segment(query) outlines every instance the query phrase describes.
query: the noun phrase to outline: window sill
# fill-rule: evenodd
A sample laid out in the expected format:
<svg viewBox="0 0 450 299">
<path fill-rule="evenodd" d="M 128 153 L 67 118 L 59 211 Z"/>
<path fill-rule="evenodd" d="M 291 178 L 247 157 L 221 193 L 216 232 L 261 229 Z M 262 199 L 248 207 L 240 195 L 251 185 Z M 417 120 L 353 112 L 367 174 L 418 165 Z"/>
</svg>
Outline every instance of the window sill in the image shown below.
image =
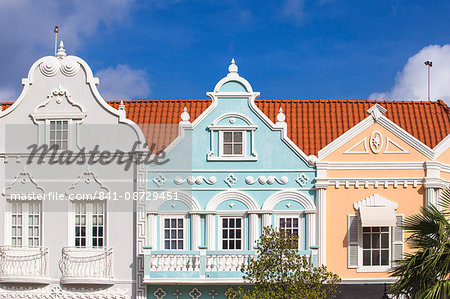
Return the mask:
<svg viewBox="0 0 450 299">
<path fill-rule="evenodd" d="M 393 268 L 390 266 L 364 266 L 357 268 L 357 270 L 358 273 L 363 273 L 368 272 L 366 273 L 375 272 L 388 272 Z"/>
<path fill-rule="evenodd" d="M 207 156 L 207 160 L 210 161 L 257 161 L 257 157 L 255 156 Z"/>
</svg>

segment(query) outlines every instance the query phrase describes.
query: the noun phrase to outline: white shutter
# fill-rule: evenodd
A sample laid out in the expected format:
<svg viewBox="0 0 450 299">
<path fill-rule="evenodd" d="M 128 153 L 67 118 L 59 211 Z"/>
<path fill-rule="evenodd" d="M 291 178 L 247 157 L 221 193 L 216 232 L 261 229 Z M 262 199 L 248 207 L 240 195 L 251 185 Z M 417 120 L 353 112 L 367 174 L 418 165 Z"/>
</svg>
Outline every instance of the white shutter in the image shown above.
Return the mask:
<svg viewBox="0 0 450 299">
<path fill-rule="evenodd" d="M 393 265 L 395 265 L 395 262 L 399 260 L 403 259 L 403 248 L 404 244 L 403 239 L 403 229 L 399 226 L 403 225 L 403 215 L 396 215 L 396 226 L 392 228 L 392 257 Z"/>
<path fill-rule="evenodd" d="M 358 259 L 359 245 L 358 241 L 359 237 L 359 217 L 356 215 L 348 215 L 348 268 L 356 268 L 358 267 L 358 263 L 359 257 Z"/>
</svg>

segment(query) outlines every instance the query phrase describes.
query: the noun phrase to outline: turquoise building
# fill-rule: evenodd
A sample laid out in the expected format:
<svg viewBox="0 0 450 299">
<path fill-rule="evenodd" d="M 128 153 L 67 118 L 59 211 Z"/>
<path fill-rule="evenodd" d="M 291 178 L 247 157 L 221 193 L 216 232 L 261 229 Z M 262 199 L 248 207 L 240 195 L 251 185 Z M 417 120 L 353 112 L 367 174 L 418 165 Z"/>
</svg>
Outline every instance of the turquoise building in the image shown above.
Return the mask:
<svg viewBox="0 0 450 299">
<path fill-rule="evenodd" d="M 164 149 L 168 163 L 148 166 L 146 176 L 147 199 L 145 209 L 145 240 L 143 248 L 143 272 L 141 287 L 146 289 L 147 298 L 226 298 L 225 292 L 231 287 L 235 288 L 243 283 L 241 269 L 255 253 L 254 248 L 264 226 L 273 225 L 299 235 L 299 253 L 309 256 L 314 263 L 318 262 L 318 231 L 319 219 L 316 207 L 314 156 L 306 156 L 287 136 L 286 116 L 280 108 L 275 124 L 254 104 L 259 92 L 254 92 L 250 83 L 238 74 L 238 68 L 233 59 L 228 74 L 216 84 L 214 91 L 206 94 L 212 101 L 208 108 L 191 122 L 188 109 L 184 109 L 177 129 L 180 134 Z M 152 130 L 170 131 L 174 129 L 161 126 Z"/>
</svg>

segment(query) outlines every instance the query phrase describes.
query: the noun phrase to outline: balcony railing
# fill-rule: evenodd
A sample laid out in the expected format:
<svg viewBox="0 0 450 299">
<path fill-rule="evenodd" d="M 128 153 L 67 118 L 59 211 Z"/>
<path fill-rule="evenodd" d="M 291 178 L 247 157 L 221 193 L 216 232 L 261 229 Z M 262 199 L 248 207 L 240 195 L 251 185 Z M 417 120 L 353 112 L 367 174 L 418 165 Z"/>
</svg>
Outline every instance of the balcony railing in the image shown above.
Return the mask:
<svg viewBox="0 0 450 299">
<path fill-rule="evenodd" d="M 221 281 L 236 282 L 242 281 L 242 277 L 241 268 L 247 265 L 255 255 L 255 251 L 207 251 L 205 247 L 200 247 L 200 251 L 160 251 L 152 250 L 151 247 L 144 247 L 145 272 L 144 283 L 155 283 L 163 281 L 167 283 L 178 283 L 198 281 L 200 279 L 204 281 L 217 282 Z M 316 266 L 317 260 L 317 251 L 318 247 L 313 246 L 312 250 L 303 250 L 297 253 L 307 256 Z"/>
<path fill-rule="evenodd" d="M 61 283 L 66 284 L 113 284 L 113 252 L 112 248 L 85 248 L 65 247 L 62 251 L 62 258 L 59 263 L 59 266 L 62 273 Z"/>
<path fill-rule="evenodd" d="M 48 249 L 40 247 L 33 248 L 11 247 L 0 247 L 0 282 L 23 283 L 48 283 L 49 280 L 48 275 Z"/>
</svg>

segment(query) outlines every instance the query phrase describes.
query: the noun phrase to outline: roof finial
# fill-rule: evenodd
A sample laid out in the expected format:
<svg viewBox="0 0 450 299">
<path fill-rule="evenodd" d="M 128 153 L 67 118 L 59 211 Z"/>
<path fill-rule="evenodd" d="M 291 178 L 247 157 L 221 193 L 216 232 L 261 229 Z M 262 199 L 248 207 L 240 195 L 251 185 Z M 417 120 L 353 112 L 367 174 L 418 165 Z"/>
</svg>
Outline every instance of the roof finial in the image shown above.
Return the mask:
<svg viewBox="0 0 450 299">
<path fill-rule="evenodd" d="M 377 121 L 379 117 L 383 115 L 387 110 L 387 109 L 378 104 L 376 104 L 367 110 L 367 114 L 370 114 L 373 118 L 376 122 Z"/>
<path fill-rule="evenodd" d="M 189 123 L 190 117 L 189 113 L 187 111 L 187 107 L 185 106 L 183 110 L 183 114 L 182 112 L 181 117 L 182 123 Z"/>
<path fill-rule="evenodd" d="M 286 115 L 283 112 L 282 108 L 280 106 L 279 112 L 277 116 L 277 123 L 284 123 L 286 119 Z"/>
<path fill-rule="evenodd" d="M 3 109 L 2 105 L 0 105 L 0 111 L 4 110 Z"/>
<path fill-rule="evenodd" d="M 123 110 L 124 111 L 126 107 L 123 101 L 122 99 L 118 107 L 118 110 Z"/>
<path fill-rule="evenodd" d="M 59 48 L 57 52 L 56 56 L 61 59 L 66 56 L 66 50 L 64 49 L 64 45 L 62 40 L 59 45 Z"/>
<path fill-rule="evenodd" d="M 229 71 L 229 73 L 236 73 L 238 72 L 238 68 L 236 64 L 235 65 L 235 60 L 236 59 L 232 58 L 231 63 L 228 69 Z"/>
</svg>

